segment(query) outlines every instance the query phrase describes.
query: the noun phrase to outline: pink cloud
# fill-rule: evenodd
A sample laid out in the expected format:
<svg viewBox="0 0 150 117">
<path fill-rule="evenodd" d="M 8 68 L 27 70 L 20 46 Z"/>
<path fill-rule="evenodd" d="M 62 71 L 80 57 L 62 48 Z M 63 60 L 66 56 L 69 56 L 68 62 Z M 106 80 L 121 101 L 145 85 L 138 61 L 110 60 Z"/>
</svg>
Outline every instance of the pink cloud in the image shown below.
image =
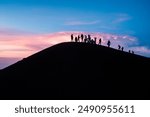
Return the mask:
<svg viewBox="0 0 150 117">
<path fill-rule="evenodd" d="M 20 60 L 22 58 L 9 58 L 5 57 L 7 58 L 3 57 L 0 57 L 0 69 L 4 68 Z"/>
<path fill-rule="evenodd" d="M 32 54 L 41 50 L 50 46 L 61 42 L 68 41 L 68 37 L 62 33 L 61 32 L 59 33 L 47 34 L 31 35 L 11 35 L 4 33 L 6 34 L 0 34 L 0 57 L 20 57 L 18 58 L 26 57 Z"/>
<path fill-rule="evenodd" d="M 82 33 L 86 35 L 89 34 L 90 34 L 92 38 L 96 37 L 98 38 L 102 38 L 102 44 L 105 45 L 109 39 L 112 43 L 112 47 L 117 48 L 118 44 L 119 44 L 125 47 L 138 44 L 137 39 L 134 37 L 133 37 L 126 35 L 118 35 L 103 33 L 97 33 L 79 32 L 75 32 L 71 31 L 73 32 L 60 32 L 48 34 L 30 35 L 0 35 L 0 57 L 26 57 L 32 54 L 50 46 L 61 42 L 65 42 L 70 41 L 70 36 L 72 33 L 76 36 Z"/>
<path fill-rule="evenodd" d="M 118 44 L 124 47 L 127 52 L 129 49 L 134 50 L 136 54 L 147 55 L 145 56 L 150 56 L 150 49 L 144 46 L 138 46 L 138 39 L 135 37 L 134 37 L 127 35 L 121 35 L 102 33 L 97 33 L 79 32 L 72 31 L 68 32 L 59 32 L 47 34 L 38 34 L 34 35 L 28 34 L 16 35 L 18 34 L 12 35 L 10 35 L 6 33 L 0 33 L 0 58 L 23 58 L 33 54 L 39 51 L 51 46 L 62 42 L 66 42 L 70 41 L 70 35 L 73 34 L 76 36 L 82 33 L 85 35 L 90 34 L 92 38 L 97 37 L 98 39 L 101 38 L 102 40 L 102 44 L 105 45 L 106 45 L 107 41 L 110 40 L 112 44 L 112 47 L 117 49 L 118 45 Z M 14 59 L 17 60 L 19 59 Z"/>
</svg>

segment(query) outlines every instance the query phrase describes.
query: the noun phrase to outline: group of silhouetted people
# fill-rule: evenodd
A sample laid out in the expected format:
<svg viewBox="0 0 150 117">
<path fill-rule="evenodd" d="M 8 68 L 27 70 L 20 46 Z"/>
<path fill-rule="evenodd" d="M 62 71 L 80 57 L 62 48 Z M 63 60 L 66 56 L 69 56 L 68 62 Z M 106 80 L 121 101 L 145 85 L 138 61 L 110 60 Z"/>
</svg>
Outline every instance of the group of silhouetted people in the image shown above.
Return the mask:
<svg viewBox="0 0 150 117">
<path fill-rule="evenodd" d="M 77 42 L 81 42 L 93 44 L 97 44 L 96 41 L 97 41 L 97 37 L 93 37 L 95 38 L 93 40 L 90 35 L 84 35 L 82 34 L 74 37 L 72 33 L 71 36 L 71 41 L 74 42 L 72 41 Z M 99 42 L 98 44 L 101 45 L 101 41 L 102 41 L 100 37 Z"/>
<path fill-rule="evenodd" d="M 119 44 L 118 46 L 118 50 L 124 51 L 124 47 L 121 47 Z M 134 54 L 134 51 L 132 50 L 133 51 L 129 50 L 128 52 Z"/>
<path fill-rule="evenodd" d="M 73 33 L 72 35 L 71 33 L 71 42 L 81 42 L 93 44 L 98 44 L 96 43 L 97 41 L 97 37 L 94 37 L 94 39 L 91 38 L 91 35 L 84 35 L 82 34 L 74 37 Z M 123 47 L 120 45 L 118 45 L 118 50 L 124 51 L 124 47 Z M 107 46 L 110 47 L 111 45 L 111 43 L 109 39 L 107 42 Z M 101 45 L 102 40 L 100 37 L 99 40 L 98 45 Z M 128 52 L 134 54 L 134 51 L 129 50 Z"/>
<path fill-rule="evenodd" d="M 132 50 L 133 51 L 129 50 L 128 52 L 134 54 L 134 51 Z"/>
<path fill-rule="evenodd" d="M 118 46 L 118 50 L 120 50 L 124 51 L 124 47 L 121 47 L 119 44 Z"/>
</svg>

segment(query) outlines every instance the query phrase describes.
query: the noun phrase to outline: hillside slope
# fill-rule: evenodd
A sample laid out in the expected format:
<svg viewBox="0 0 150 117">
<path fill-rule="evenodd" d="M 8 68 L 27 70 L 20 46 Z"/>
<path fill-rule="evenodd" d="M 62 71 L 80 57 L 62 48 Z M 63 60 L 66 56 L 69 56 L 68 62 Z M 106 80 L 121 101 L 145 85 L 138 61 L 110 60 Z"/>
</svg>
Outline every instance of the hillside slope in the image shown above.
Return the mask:
<svg viewBox="0 0 150 117">
<path fill-rule="evenodd" d="M 150 88 L 149 83 L 149 72 L 148 68 L 146 68 L 150 66 L 150 59 L 141 56 L 135 55 L 110 48 L 102 46 L 83 43 L 67 42 L 69 43 L 61 43 L 46 49 L 24 59 L 2 70 L 0 74 L 0 98 L 3 99 L 150 99 L 149 92 Z"/>
</svg>

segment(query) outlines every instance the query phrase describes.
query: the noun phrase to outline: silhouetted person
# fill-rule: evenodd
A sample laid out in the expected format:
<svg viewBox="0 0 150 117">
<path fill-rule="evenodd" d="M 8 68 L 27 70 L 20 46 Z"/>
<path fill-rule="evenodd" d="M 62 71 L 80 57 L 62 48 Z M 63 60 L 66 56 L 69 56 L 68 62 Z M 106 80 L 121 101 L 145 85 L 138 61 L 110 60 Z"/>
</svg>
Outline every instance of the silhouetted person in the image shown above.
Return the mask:
<svg viewBox="0 0 150 117">
<path fill-rule="evenodd" d="M 97 38 L 95 36 L 94 38 L 94 44 L 96 44 L 96 42 Z"/>
<path fill-rule="evenodd" d="M 73 41 L 73 37 L 74 38 L 72 33 L 71 36 L 71 41 Z"/>
<path fill-rule="evenodd" d="M 132 51 L 132 54 L 134 54 L 134 51 Z"/>
<path fill-rule="evenodd" d="M 89 44 L 91 41 L 91 37 L 92 36 L 88 35 L 88 40 L 87 38 Z"/>
<path fill-rule="evenodd" d="M 129 50 L 129 53 L 131 53 L 131 50 Z"/>
<path fill-rule="evenodd" d="M 110 40 L 108 40 L 107 45 L 109 48 L 111 44 Z"/>
<path fill-rule="evenodd" d="M 92 40 L 91 39 L 91 36 L 89 35 L 88 34 L 88 39 Z"/>
<path fill-rule="evenodd" d="M 75 42 L 78 42 L 78 38 L 76 36 L 75 38 Z"/>
<path fill-rule="evenodd" d="M 121 50 L 124 51 L 124 47 L 122 47 Z"/>
<path fill-rule="evenodd" d="M 120 44 L 119 46 L 118 44 L 118 50 L 122 49 L 121 48 Z"/>
<path fill-rule="evenodd" d="M 78 42 L 80 42 L 80 38 L 79 34 L 77 38 Z"/>
<path fill-rule="evenodd" d="M 101 37 L 99 40 L 99 45 L 101 45 Z"/>
<path fill-rule="evenodd" d="M 87 39 L 87 35 L 85 35 L 85 39 Z"/>
<path fill-rule="evenodd" d="M 81 34 L 81 40 L 83 43 L 84 36 L 85 35 Z"/>
<path fill-rule="evenodd" d="M 91 44 L 95 44 L 95 43 L 94 39 L 91 39 L 90 42 Z"/>
<path fill-rule="evenodd" d="M 85 42 L 86 44 L 87 40 L 87 35 L 85 35 L 84 43 Z"/>
</svg>

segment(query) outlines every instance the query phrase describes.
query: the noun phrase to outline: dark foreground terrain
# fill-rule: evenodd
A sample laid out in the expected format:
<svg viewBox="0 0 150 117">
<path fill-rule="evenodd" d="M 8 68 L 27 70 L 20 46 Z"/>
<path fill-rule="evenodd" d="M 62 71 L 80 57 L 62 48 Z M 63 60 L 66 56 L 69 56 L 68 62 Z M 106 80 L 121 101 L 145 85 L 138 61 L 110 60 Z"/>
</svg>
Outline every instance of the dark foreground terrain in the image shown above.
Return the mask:
<svg viewBox="0 0 150 117">
<path fill-rule="evenodd" d="M 150 73 L 149 69 L 150 63 L 150 59 L 145 57 L 140 56 L 102 46 L 83 43 L 67 42 L 69 43 L 63 43 L 53 46 L 26 58 L 0 71 L 0 99 L 150 99 L 149 90 L 150 92 L 150 81 L 149 83 Z"/>
</svg>

